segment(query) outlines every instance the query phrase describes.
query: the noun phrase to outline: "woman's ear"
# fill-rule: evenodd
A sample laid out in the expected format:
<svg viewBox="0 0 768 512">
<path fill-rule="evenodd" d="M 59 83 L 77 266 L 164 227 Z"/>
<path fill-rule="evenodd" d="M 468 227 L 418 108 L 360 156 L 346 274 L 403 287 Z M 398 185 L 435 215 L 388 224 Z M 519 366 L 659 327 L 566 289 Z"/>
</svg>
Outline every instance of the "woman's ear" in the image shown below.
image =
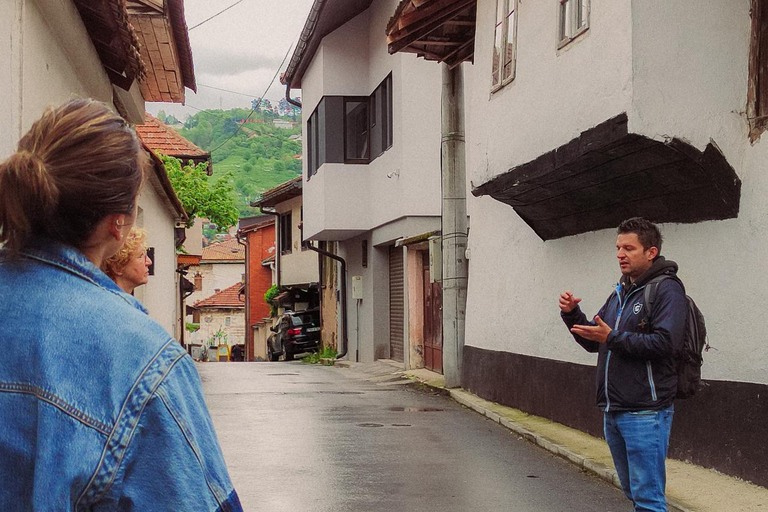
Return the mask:
<svg viewBox="0 0 768 512">
<path fill-rule="evenodd" d="M 121 241 L 123 237 L 123 230 L 126 225 L 127 219 L 127 215 L 123 214 L 111 214 L 107 216 L 107 226 L 110 234 L 116 241 Z"/>
</svg>

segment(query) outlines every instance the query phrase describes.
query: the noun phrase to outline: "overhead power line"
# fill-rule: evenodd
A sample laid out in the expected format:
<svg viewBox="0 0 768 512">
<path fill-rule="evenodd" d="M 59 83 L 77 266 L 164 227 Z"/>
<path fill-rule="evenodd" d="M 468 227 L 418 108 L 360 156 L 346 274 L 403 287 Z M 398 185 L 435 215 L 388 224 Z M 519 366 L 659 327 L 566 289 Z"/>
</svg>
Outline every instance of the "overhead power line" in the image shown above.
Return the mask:
<svg viewBox="0 0 768 512">
<path fill-rule="evenodd" d="M 213 19 L 244 1 L 245 0 L 238 0 L 233 4 L 220 11 L 212 16 L 195 25 L 188 29 L 188 31 L 190 31 L 196 28 Z"/>
<path fill-rule="evenodd" d="M 262 98 L 264 98 L 273 84 L 284 64 L 290 54 L 293 45 L 290 45 L 287 51 L 265 91 L 258 99 L 256 103 L 252 108 L 249 114 L 244 121 L 250 119 L 262 102 Z M 237 126 L 237 127 L 233 134 L 218 146 L 210 151 L 211 154 L 219 149 L 237 135 L 242 125 L 242 124 Z"/>
<path fill-rule="evenodd" d="M 240 92 L 212 86 L 207 85 L 199 83 L 197 83 L 198 86 L 230 93 L 248 97 L 253 98 L 258 98 L 258 96 Z"/>
</svg>

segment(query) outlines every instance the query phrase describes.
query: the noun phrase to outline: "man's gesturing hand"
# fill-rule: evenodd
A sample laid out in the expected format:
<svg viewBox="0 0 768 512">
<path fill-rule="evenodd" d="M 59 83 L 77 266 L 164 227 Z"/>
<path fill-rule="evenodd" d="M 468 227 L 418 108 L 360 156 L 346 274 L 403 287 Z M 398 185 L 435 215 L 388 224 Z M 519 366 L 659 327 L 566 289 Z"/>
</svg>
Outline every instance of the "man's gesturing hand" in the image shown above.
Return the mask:
<svg viewBox="0 0 768 512">
<path fill-rule="evenodd" d="M 593 341 L 601 343 L 605 343 L 609 334 L 612 330 L 599 316 L 595 316 L 596 326 L 586 325 L 576 325 L 571 328 L 571 332 L 584 338 Z"/>
<path fill-rule="evenodd" d="M 559 302 L 559 306 L 561 310 L 565 313 L 569 313 L 574 310 L 582 299 L 580 298 L 574 297 L 570 291 L 565 291 L 560 295 Z"/>
</svg>

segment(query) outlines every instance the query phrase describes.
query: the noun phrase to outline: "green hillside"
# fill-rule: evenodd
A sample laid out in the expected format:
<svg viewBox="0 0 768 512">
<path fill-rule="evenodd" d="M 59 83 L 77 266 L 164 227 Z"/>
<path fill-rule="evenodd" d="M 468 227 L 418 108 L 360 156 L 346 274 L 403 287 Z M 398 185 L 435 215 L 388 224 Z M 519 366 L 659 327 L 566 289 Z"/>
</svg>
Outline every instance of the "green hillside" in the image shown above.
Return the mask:
<svg viewBox="0 0 768 512">
<path fill-rule="evenodd" d="M 260 111 L 253 113 L 247 123 L 243 123 L 252 111 L 245 109 L 227 110 L 206 110 L 188 118 L 180 132 L 185 137 L 201 148 L 212 153 L 214 182 L 223 179 L 230 180 L 237 194 L 236 203 L 241 216 L 251 216 L 257 212 L 248 204 L 259 197 L 261 193 L 301 174 L 301 118 L 281 117 L 270 111 Z M 292 128 L 281 128 L 273 124 L 274 119 L 295 123 Z"/>
</svg>

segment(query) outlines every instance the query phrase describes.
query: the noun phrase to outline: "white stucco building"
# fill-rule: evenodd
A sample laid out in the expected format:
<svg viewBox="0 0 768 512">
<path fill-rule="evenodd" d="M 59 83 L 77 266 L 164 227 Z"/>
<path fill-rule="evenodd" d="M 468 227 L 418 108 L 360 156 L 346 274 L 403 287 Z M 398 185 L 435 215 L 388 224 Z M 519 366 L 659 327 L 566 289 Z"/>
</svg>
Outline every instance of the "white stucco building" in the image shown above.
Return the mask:
<svg viewBox="0 0 768 512">
<path fill-rule="evenodd" d="M 363 2 L 339 1 L 331 9 L 316 1 L 282 82 L 301 91 L 304 116 L 303 135 L 303 238 L 319 242 L 346 261 L 346 292 L 347 311 L 338 315 L 339 322 L 346 322 L 349 360 L 365 361 L 383 358 L 396 359 L 411 367 L 423 365 L 423 329 L 410 333 L 406 326 L 407 292 L 411 286 L 423 293 L 423 254 L 429 235 L 440 231 L 440 70 L 409 55 L 389 55 L 384 29 L 398 4 L 395 0 L 379 0 Z M 412 251 L 410 267 L 402 240 L 420 237 Z"/>
<path fill-rule="evenodd" d="M 200 264 L 188 267 L 187 279 L 194 284 L 194 292 L 187 297 L 187 303 L 193 305 L 198 301 L 205 299 L 220 291 L 228 288 L 237 283 L 242 283 L 245 270 L 245 248 L 235 237 L 224 241 L 212 243 L 202 248 Z"/>
<path fill-rule="evenodd" d="M 158 1 L 150 5 L 130 0 L 122 4 L 116 0 L 95 3 L 82 0 L 10 0 L 3 4 L 4 14 L 0 19 L 0 89 L 3 93 L 0 110 L 0 159 L 7 157 L 15 148 L 17 142 L 47 106 L 60 104 L 72 98 L 89 97 L 105 103 L 134 125 L 143 121 L 145 101 L 184 102 L 185 86 L 194 90 L 195 82 L 191 51 L 184 23 L 183 3 Z M 140 194 L 138 226 L 147 230 L 149 246 L 155 248 L 153 273 L 148 284 L 136 290 L 136 295 L 148 308 L 151 314 L 171 335 L 178 336 L 177 319 L 179 308 L 175 255 L 175 226 L 186 217 L 161 168 L 154 168 Z M 162 62 L 154 61 L 147 49 L 152 44 L 166 45 L 172 58 Z M 161 22 L 156 29 L 152 29 L 152 19 Z M 124 16 L 115 15 L 122 8 Z"/>
<path fill-rule="evenodd" d="M 468 180 L 475 196 L 468 203 L 472 224 L 469 236 L 470 268 L 462 385 L 478 395 L 600 435 L 602 422 L 594 401 L 594 357 L 575 344 L 558 315 L 557 296 L 567 288 L 583 298 L 582 307 L 588 315 L 597 312 L 620 275 L 615 256 L 616 225 L 625 218 L 641 215 L 661 224 L 664 239 L 662 254 L 680 265 L 679 275 L 705 315 L 710 341 L 717 350 L 706 353 L 703 374 L 707 387 L 694 399 L 677 402 L 669 456 L 684 459 L 765 485 L 768 481 L 764 395 L 768 392 L 768 354 L 761 341 L 768 326 L 759 298 L 768 284 L 762 254 L 768 243 L 765 161 L 768 145 L 758 137 L 765 125 L 768 91 L 757 70 L 764 68 L 768 43 L 755 27 L 765 26 L 768 13 L 761 2 L 576 0 L 543 2 L 477 2 L 474 65 L 465 64 Z"/>
</svg>

